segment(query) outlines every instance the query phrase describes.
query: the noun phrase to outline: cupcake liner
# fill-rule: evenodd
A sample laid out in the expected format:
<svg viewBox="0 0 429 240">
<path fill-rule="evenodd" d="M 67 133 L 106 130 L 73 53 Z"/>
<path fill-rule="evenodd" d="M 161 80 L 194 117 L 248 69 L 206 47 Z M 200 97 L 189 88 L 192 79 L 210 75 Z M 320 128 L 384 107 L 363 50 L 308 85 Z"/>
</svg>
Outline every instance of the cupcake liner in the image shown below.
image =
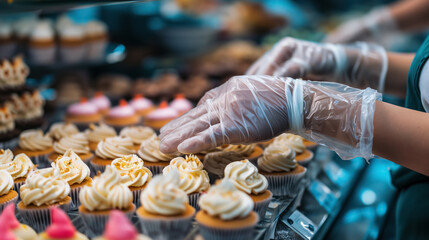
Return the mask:
<svg viewBox="0 0 429 240">
<path fill-rule="evenodd" d="M 272 197 L 270 197 L 266 199 L 266 200 L 258 202 L 254 202 L 254 208 L 253 210 L 259 215 L 259 219 L 261 220 L 265 219 L 266 212 L 271 201 Z"/>
<path fill-rule="evenodd" d="M 144 189 L 143 188 L 141 189 L 132 190 L 133 198 L 133 203 L 136 207 L 136 208 L 140 207 L 141 204 L 140 199 L 141 194 Z"/>
<path fill-rule="evenodd" d="M 93 234 L 97 236 L 102 235 L 105 229 L 105 226 L 109 218 L 109 213 L 104 214 L 100 214 L 86 213 L 80 212 L 80 215 L 82 220 L 85 225 Z M 130 211 L 128 212 L 124 212 L 124 213 L 130 221 L 131 221 L 133 214 L 134 216 L 134 211 Z"/>
<path fill-rule="evenodd" d="M 5 207 L 11 203 L 16 204 L 16 203 L 18 199 L 18 194 L 16 197 L 0 204 L 0 213 L 2 212 Z"/>
<path fill-rule="evenodd" d="M 79 196 L 80 190 L 85 186 L 79 186 L 81 187 L 72 188 L 70 189 L 71 205 L 71 209 L 73 209 L 73 210 L 78 208 L 80 204 Z"/>
<path fill-rule="evenodd" d="M 0 148 L 3 149 L 14 149 L 18 146 L 19 138 L 17 137 L 6 141 L 1 141 L 0 144 Z"/>
<path fill-rule="evenodd" d="M 150 237 L 154 240 L 167 240 L 165 239 L 174 240 L 181 240 L 185 238 L 191 229 L 192 224 L 193 215 L 186 218 L 176 218 L 172 217 L 172 219 L 151 219 L 143 218 L 138 215 L 143 234 L 144 234 Z"/>
<path fill-rule="evenodd" d="M 90 162 L 90 166 L 91 176 L 92 177 L 96 176 L 98 172 L 99 172 L 103 173 L 107 165 L 103 165 L 95 164 L 92 162 Z"/>
<path fill-rule="evenodd" d="M 303 177 L 304 177 L 307 170 L 308 169 L 304 168 L 304 171 L 294 174 L 276 176 L 270 175 L 265 175 L 268 181 L 268 189 L 272 192 L 273 196 L 294 196 L 300 186 L 299 182 L 300 182 Z"/>
<path fill-rule="evenodd" d="M 201 193 L 193 193 L 188 195 L 189 203 L 190 205 L 196 209 L 197 212 L 199 209 L 198 201 L 201 195 Z"/>
<path fill-rule="evenodd" d="M 51 167 L 51 163 L 48 158 L 49 154 L 46 154 L 42 155 L 29 157 L 35 165 L 36 164 L 37 164 L 39 169 L 44 168 L 46 168 Z"/>
<path fill-rule="evenodd" d="M 246 240 L 253 239 L 254 231 L 254 227 L 255 226 L 236 229 L 225 229 L 209 227 L 201 224 L 199 224 L 199 230 L 204 239 L 205 240 Z"/>
<path fill-rule="evenodd" d="M 24 209 L 18 208 L 18 210 L 22 218 L 26 224 L 31 226 L 36 232 L 41 232 L 45 230 L 45 228 L 51 224 L 51 214 L 50 207 L 54 206 L 56 205 L 50 205 L 52 206 L 39 207 L 41 208 Z M 57 205 L 66 212 L 68 211 L 70 207 L 70 203 L 67 204 Z"/>
<path fill-rule="evenodd" d="M 152 172 L 153 176 L 160 174 L 162 174 L 162 170 L 164 169 L 164 166 L 144 166 L 146 167 Z"/>
<path fill-rule="evenodd" d="M 60 46 L 59 49 L 60 57 L 63 63 L 76 63 L 81 62 L 84 58 L 86 54 L 86 46 L 83 44 L 79 46 L 70 46 L 72 47 L 66 46 Z"/>
<path fill-rule="evenodd" d="M 25 181 L 21 181 L 23 182 L 14 182 L 14 189 L 18 194 L 18 198 L 20 195 L 20 187 L 25 184 Z"/>
<path fill-rule="evenodd" d="M 215 184 L 215 181 L 222 178 L 223 177 L 220 177 L 216 174 L 215 174 L 208 172 L 209 180 L 211 185 Z"/>
<path fill-rule="evenodd" d="M 314 152 L 310 150 L 307 151 L 311 152 L 311 156 L 309 158 L 302 160 L 297 160 L 297 162 L 301 165 L 305 167 L 307 167 L 310 162 L 314 159 Z"/>
</svg>

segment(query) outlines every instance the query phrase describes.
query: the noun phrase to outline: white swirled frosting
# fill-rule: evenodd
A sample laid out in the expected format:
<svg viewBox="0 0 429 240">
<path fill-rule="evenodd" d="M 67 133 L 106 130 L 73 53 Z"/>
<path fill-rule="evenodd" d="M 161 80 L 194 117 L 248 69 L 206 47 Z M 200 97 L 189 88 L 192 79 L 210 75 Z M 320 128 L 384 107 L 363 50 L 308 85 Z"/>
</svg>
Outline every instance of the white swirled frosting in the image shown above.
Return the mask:
<svg viewBox="0 0 429 240">
<path fill-rule="evenodd" d="M 70 149 L 65 152 L 65 154 L 57 158 L 53 164 L 52 162 L 52 167 L 59 169 L 60 173 L 60 178 L 68 182 L 69 185 L 78 184 L 82 183 L 82 182 L 90 177 L 90 169 L 72 149 Z"/>
<path fill-rule="evenodd" d="M 1 178 L 0 185 L 0 197 L 9 193 L 9 191 L 13 189 L 14 183 L 12 176 L 6 171 L 4 170 L 0 170 L 0 180 Z"/>
<path fill-rule="evenodd" d="M 99 142 L 96 149 L 95 154 L 99 157 L 105 159 L 112 159 L 112 160 L 123 156 L 135 153 L 134 147 L 133 143 L 131 139 L 127 137 L 122 137 L 116 136 L 118 137 L 113 137 L 107 138 Z"/>
<path fill-rule="evenodd" d="M 205 155 L 204 162 L 204 168 L 208 173 L 213 174 L 220 178 L 223 178 L 224 174 L 224 170 L 227 165 L 232 162 L 237 161 L 243 160 L 243 156 L 239 153 L 235 152 L 229 152 L 219 151 L 217 152 L 212 152 Z"/>
<path fill-rule="evenodd" d="M 253 201 L 248 195 L 243 192 L 238 190 L 230 180 L 225 177 L 218 185 L 212 186 L 208 192 L 200 197 L 199 202 L 200 208 L 206 212 L 211 216 L 218 217 L 223 220 L 230 220 L 235 219 L 244 218 L 248 216 L 252 210 L 254 205 Z"/>
<path fill-rule="evenodd" d="M 46 150 L 52 147 L 53 145 L 52 139 L 47 135 L 43 134 L 42 130 L 26 130 L 21 133 L 19 139 L 19 147 L 22 149 L 32 151 L 39 151 Z"/>
<path fill-rule="evenodd" d="M 229 178 L 236 187 L 240 190 L 245 192 L 249 194 L 258 194 L 262 193 L 266 191 L 268 186 L 268 182 L 266 178 L 262 175 L 258 173 L 258 168 L 247 160 L 239 161 L 233 162 L 227 165 L 225 169 L 225 178 Z"/>
<path fill-rule="evenodd" d="M 111 165 L 117 169 L 121 175 L 122 183 L 130 187 L 140 187 L 144 185 L 152 179 L 152 172 L 148 168 L 144 167 L 144 163 L 143 160 L 133 153 L 132 155 L 127 155 L 116 159 L 112 161 Z"/>
<path fill-rule="evenodd" d="M 148 185 L 143 192 L 141 196 L 141 201 L 142 205 L 146 211 L 153 214 L 169 216 L 182 214 L 185 211 L 189 201 L 186 193 L 181 189 L 179 187 L 177 183 L 179 182 L 179 174 L 177 170 L 172 170 L 169 174 L 165 175 L 158 175 L 154 177 Z"/>
<path fill-rule="evenodd" d="M 295 154 L 294 150 L 286 145 L 270 144 L 264 151 L 262 157 L 258 158 L 257 163 L 259 169 L 265 172 L 287 172 L 291 171 L 295 168 L 297 164 L 295 158 Z"/>
<path fill-rule="evenodd" d="M 78 128 L 73 124 L 71 123 L 54 123 L 50 128 L 48 135 L 55 140 L 59 140 L 63 137 L 66 136 L 70 136 L 79 132 Z"/>
<path fill-rule="evenodd" d="M 159 148 L 160 144 L 159 138 L 155 137 L 157 138 L 152 138 L 148 139 L 143 142 L 142 143 L 139 150 L 138 149 L 138 154 L 144 161 L 153 162 L 162 162 L 169 161 L 174 158 L 179 156 L 181 154 L 165 154 L 161 152 Z"/>
<path fill-rule="evenodd" d="M 81 203 L 87 210 L 92 211 L 100 210 L 119 209 L 127 209 L 132 205 L 133 197 L 132 193 L 126 185 L 121 183 L 121 177 L 119 172 L 114 167 L 110 166 L 106 166 L 105 171 L 99 176 L 94 177 L 92 184 L 92 186 L 86 186 L 81 190 L 79 194 L 79 198 Z"/>
<path fill-rule="evenodd" d="M 144 141 L 151 138 L 156 137 L 156 133 L 155 132 L 152 128 L 144 126 L 131 126 L 125 128 L 121 130 L 120 135 L 121 136 L 128 137 L 132 139 L 135 145 L 139 145 Z"/>
<path fill-rule="evenodd" d="M 3 150 L 5 149 L 0 149 L 0 164 L 5 164 L 11 162 L 13 159 L 13 154 L 11 150 L 9 149 Z"/>
<path fill-rule="evenodd" d="M 90 152 L 89 143 L 87 138 L 85 134 L 83 133 L 77 133 L 70 136 L 65 136 L 61 138 L 58 142 L 55 142 L 53 148 L 56 153 L 61 154 L 65 154 L 65 153 L 68 149 L 72 149 L 76 154 L 89 154 Z"/>
<path fill-rule="evenodd" d="M 26 154 L 22 153 L 17 155 L 16 155 L 13 160 L 14 161 L 8 161 L 10 162 L 0 164 L 0 169 L 6 170 L 10 173 L 14 180 L 19 178 L 23 178 L 27 177 L 30 172 L 35 168 L 35 166 L 31 160 Z"/>
<path fill-rule="evenodd" d="M 305 151 L 306 148 L 304 142 L 304 138 L 298 135 L 288 133 L 284 133 L 275 138 L 272 144 L 288 145 L 289 146 L 297 153 L 295 154 L 300 154 Z"/>
<path fill-rule="evenodd" d="M 172 169 L 178 169 L 180 176 L 179 187 L 183 190 L 188 194 L 202 192 L 207 190 L 210 186 L 209 179 L 207 172 L 203 169 L 203 165 L 199 159 L 194 155 L 190 155 L 185 158 L 181 157 L 174 158 L 167 167 L 163 168 L 163 174 L 165 175 L 170 173 Z"/>
<path fill-rule="evenodd" d="M 89 141 L 92 142 L 96 143 L 101 141 L 107 138 L 116 136 L 116 131 L 111 127 L 105 124 L 101 123 L 98 126 L 94 124 L 91 124 L 87 130 L 85 132 Z"/>
</svg>

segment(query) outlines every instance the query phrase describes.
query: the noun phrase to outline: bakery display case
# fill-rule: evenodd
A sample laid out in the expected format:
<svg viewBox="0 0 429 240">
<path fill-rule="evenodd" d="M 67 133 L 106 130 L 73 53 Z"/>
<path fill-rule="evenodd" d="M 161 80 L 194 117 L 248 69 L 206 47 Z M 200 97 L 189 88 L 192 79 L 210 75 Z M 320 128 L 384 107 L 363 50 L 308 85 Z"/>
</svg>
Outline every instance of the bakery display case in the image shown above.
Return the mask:
<svg viewBox="0 0 429 240">
<path fill-rule="evenodd" d="M 396 191 L 387 180 L 388 168 L 398 167 L 382 159 L 374 159 L 370 165 L 361 158 L 345 161 L 328 148 L 300 139 L 307 158 L 295 160 L 295 150 L 292 159 L 296 165 L 291 171 L 294 177 L 287 191 L 274 188 L 276 176 L 256 167 L 267 153 L 271 142 L 224 146 L 192 156 L 160 153 L 157 135 L 162 126 L 192 109 L 206 92 L 220 85 L 233 76 L 241 75 L 279 39 L 286 36 L 295 36 L 315 41 L 321 40 L 334 19 L 316 24 L 312 22 L 300 27 L 299 19 L 302 15 L 293 2 L 263 1 L 180 0 L 168 1 L 80 1 L 13 0 L 0 2 L 0 131 L 0 163 L 0 169 L 5 169 L 2 158 L 10 164 L 20 155 L 25 166 L 44 170 L 12 179 L 22 202 L 23 192 L 18 180 L 46 178 L 63 174 L 69 170 L 54 172 L 75 160 L 81 181 L 69 183 L 70 198 L 63 198 L 54 210 L 47 210 L 35 217 L 27 203 L 23 203 L 15 210 L 17 221 L 27 224 L 37 232 L 56 234 L 49 226 L 57 221 L 65 223 L 62 227 L 75 230 L 91 239 L 101 235 L 108 224 L 104 237 L 126 229 L 135 240 L 138 233 L 144 233 L 155 239 L 202 239 L 211 233 L 207 218 L 192 218 L 194 213 L 186 212 L 175 225 L 170 222 L 152 223 L 153 212 L 140 209 L 143 190 L 157 187 L 148 184 L 154 180 L 168 189 L 179 178 L 163 179 L 155 177 L 165 174 L 172 159 L 179 161 L 194 161 L 193 170 L 199 174 L 206 170 L 208 185 L 195 192 L 186 192 L 186 198 L 195 211 L 201 207 L 196 203 L 205 193 L 216 197 L 216 191 L 210 192 L 209 185 L 220 184 L 230 187 L 231 183 L 214 183 L 223 177 L 223 167 L 221 173 L 209 170 L 209 159 L 247 160 L 257 170 L 255 176 L 265 176 L 271 194 L 254 228 L 248 228 L 242 234 L 258 240 L 279 239 L 346 239 L 350 233 L 362 239 L 377 239 L 392 225 L 392 212 Z M 134 167 L 141 172 L 140 183 L 122 180 Z M 24 191 L 39 190 L 37 184 L 24 187 Z M 115 201 L 102 202 L 98 197 L 104 194 Z M 129 200 L 131 195 L 132 207 L 118 204 Z M 87 189 L 81 194 L 72 190 L 81 187 Z M 114 179 L 114 184 L 104 184 L 105 179 Z M 14 211 L 9 208 L 5 213 L 11 215 Z M 118 213 L 112 209 L 121 209 L 124 214 Z M 97 217 L 96 210 L 104 210 Z M 179 232 L 177 224 L 184 227 Z M 151 199 L 150 192 L 144 199 Z M 147 226 L 158 230 L 154 233 Z M 7 231 L 0 227 L 0 234 Z"/>
</svg>

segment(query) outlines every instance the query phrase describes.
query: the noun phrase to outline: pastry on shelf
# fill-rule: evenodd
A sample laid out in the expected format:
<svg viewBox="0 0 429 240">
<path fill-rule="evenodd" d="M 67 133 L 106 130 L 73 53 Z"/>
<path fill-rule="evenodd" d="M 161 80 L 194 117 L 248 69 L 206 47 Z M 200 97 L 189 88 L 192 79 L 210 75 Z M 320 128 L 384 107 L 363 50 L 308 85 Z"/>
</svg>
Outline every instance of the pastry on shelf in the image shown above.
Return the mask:
<svg viewBox="0 0 429 240">
<path fill-rule="evenodd" d="M 133 98 L 129 103 L 131 107 L 133 107 L 137 114 L 143 117 L 145 116 L 155 109 L 155 108 L 153 105 L 152 101 L 146 98 L 141 94 L 135 94 Z"/>
<path fill-rule="evenodd" d="M 49 162 L 55 162 L 57 158 L 67 153 L 68 150 L 71 149 L 78 155 L 81 160 L 88 164 L 89 162 L 94 156 L 89 147 L 89 142 L 85 133 L 80 132 L 75 134 L 63 137 L 58 141 L 54 142 L 53 148 L 54 152 L 48 156 Z"/>
<path fill-rule="evenodd" d="M 109 35 L 107 25 L 100 21 L 94 20 L 89 22 L 84 25 L 84 29 L 87 43 L 86 44 L 86 56 L 88 60 L 93 61 L 98 61 L 103 60 L 105 54 L 105 50 L 108 44 Z"/>
<path fill-rule="evenodd" d="M 47 163 L 48 157 L 53 151 L 53 142 L 51 138 L 48 134 L 44 134 L 42 130 L 38 129 L 30 129 L 24 131 L 20 134 L 19 139 L 18 147 L 13 150 L 15 155 L 22 153 L 28 156 L 34 163 L 38 164 Z"/>
<path fill-rule="evenodd" d="M 0 169 L 8 171 L 11 175 L 13 179 L 14 184 L 14 188 L 18 193 L 20 190 L 20 188 L 25 182 L 29 173 L 33 171 L 36 167 L 28 156 L 24 153 L 17 154 L 14 158 L 10 149 L 5 150 L 1 149 L 0 152 L 0 156 L 1 160 Z"/>
<path fill-rule="evenodd" d="M 169 105 L 171 107 L 177 110 L 179 113 L 181 115 L 187 112 L 193 108 L 193 104 L 188 100 L 186 98 L 184 94 L 177 94 L 175 98 Z"/>
<path fill-rule="evenodd" d="M 160 129 L 166 124 L 179 116 L 179 112 L 176 109 L 169 107 L 167 102 L 163 101 L 159 106 L 159 108 L 149 113 L 144 119 L 144 125 L 152 128 L 156 130 Z"/>
<path fill-rule="evenodd" d="M 4 94 L 10 94 L 14 92 L 22 91 L 25 85 L 26 79 L 29 74 L 29 69 L 23 60 L 21 56 L 17 56 L 11 62 L 5 58 L 0 64 L 0 91 Z"/>
<path fill-rule="evenodd" d="M 2 182 L 0 186 L 0 211 L 1 211 L 8 205 L 12 203 L 13 205 L 18 199 L 18 194 L 17 192 L 13 190 L 14 186 L 14 182 L 12 177 L 10 173 L 8 171 L 4 170 L 0 170 L 0 178 Z"/>
<path fill-rule="evenodd" d="M 271 144 L 275 144 L 286 145 L 293 149 L 294 150 L 296 154 L 295 159 L 298 163 L 304 166 L 308 166 L 306 165 L 312 160 L 314 156 L 313 152 L 307 149 L 304 142 L 304 138 L 298 135 L 287 133 L 283 133 L 275 138 Z"/>
<path fill-rule="evenodd" d="M 90 102 L 95 105 L 100 113 L 100 114 L 105 115 L 107 114 L 111 106 L 111 102 L 110 101 L 103 93 L 104 92 L 96 92 L 93 98 L 90 99 Z"/>
<path fill-rule="evenodd" d="M 37 90 L 26 89 L 20 94 L 12 93 L 10 100 L 9 105 L 14 116 L 17 128 L 22 130 L 41 127 L 45 121 L 43 117 L 44 111 L 43 107 L 44 105 L 44 101 L 39 91 Z"/>
<path fill-rule="evenodd" d="M 8 106 L 5 103 L 1 104 L 0 102 L 0 147 L 3 148 L 14 148 L 18 142 L 18 138 L 17 138 L 20 132 L 20 131 L 15 128 L 15 120 L 13 115 Z"/>
<path fill-rule="evenodd" d="M 59 141 L 62 138 L 66 136 L 70 136 L 79 133 L 79 131 L 75 124 L 69 123 L 59 122 L 51 125 L 47 134 L 55 141 Z"/>
<path fill-rule="evenodd" d="M 115 129 L 119 131 L 123 128 L 128 126 L 132 126 L 138 124 L 140 121 L 140 116 L 136 114 L 135 110 L 124 100 L 122 98 L 119 105 L 114 107 L 110 109 L 107 115 L 105 116 L 104 121 L 107 125 L 114 127 Z"/>
<path fill-rule="evenodd" d="M 143 142 L 147 140 L 152 138 L 157 137 L 156 133 L 152 128 L 145 126 L 128 126 L 130 127 L 126 127 L 121 130 L 119 136 L 131 138 L 134 144 L 135 149 L 138 150 Z"/>
<path fill-rule="evenodd" d="M 107 138 L 99 142 L 95 151 L 95 157 L 90 161 L 92 169 L 96 172 L 104 172 L 105 168 L 110 165 L 114 160 L 123 156 L 132 154 L 136 153 L 133 142 L 131 138 L 125 137 L 115 136 L 117 137 L 113 137 Z"/>
<path fill-rule="evenodd" d="M 12 57 L 13 54 L 16 48 L 16 43 L 13 34 L 13 29 L 11 24 L 7 22 L 1 22 L 0 25 L 0 59 L 8 58 Z"/>
<path fill-rule="evenodd" d="M 29 41 L 29 54 L 32 61 L 33 62 L 40 65 L 45 65 L 49 64 L 54 63 L 56 55 L 55 33 L 50 21 L 46 20 L 40 20 L 32 30 Z"/>
<path fill-rule="evenodd" d="M 73 123 L 82 129 L 86 128 L 92 123 L 96 123 L 100 121 L 102 117 L 97 106 L 90 102 L 85 98 L 82 98 L 80 102 L 76 103 L 73 104 L 68 107 L 67 110 L 65 118 L 65 122 L 69 122 Z"/>
<path fill-rule="evenodd" d="M 59 49 L 59 55 L 62 62 L 69 64 L 74 63 L 78 63 L 85 59 L 86 51 L 86 42 L 85 33 L 83 27 L 74 24 L 64 25 L 61 29 L 58 29 Z"/>
<path fill-rule="evenodd" d="M 91 151 L 95 151 L 99 142 L 107 138 L 117 136 L 115 129 L 103 123 L 101 123 L 97 125 L 95 124 L 90 124 L 88 129 L 84 130 L 89 142 L 89 146 Z"/>
<path fill-rule="evenodd" d="M 109 98 L 118 99 L 122 98 L 128 95 L 131 91 L 131 79 L 124 75 L 120 74 L 103 74 L 97 78 L 97 91 L 101 91 L 105 93 Z"/>
</svg>

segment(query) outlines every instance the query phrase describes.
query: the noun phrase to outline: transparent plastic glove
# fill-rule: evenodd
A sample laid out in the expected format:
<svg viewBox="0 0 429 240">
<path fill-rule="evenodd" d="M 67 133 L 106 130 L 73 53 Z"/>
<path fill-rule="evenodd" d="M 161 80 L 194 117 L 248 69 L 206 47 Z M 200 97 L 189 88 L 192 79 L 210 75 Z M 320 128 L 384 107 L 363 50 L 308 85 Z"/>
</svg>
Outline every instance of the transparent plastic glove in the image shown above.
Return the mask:
<svg viewBox="0 0 429 240">
<path fill-rule="evenodd" d="M 280 41 L 269 51 L 249 68 L 246 75 L 270 75 L 297 78 L 303 78 L 315 80 L 324 80 L 340 82 L 352 86 L 362 88 L 370 87 L 382 92 L 384 87 L 385 78 L 388 65 L 386 51 L 379 45 L 360 42 L 352 45 L 328 44 L 321 44 L 290 38 L 285 38 Z"/>
<path fill-rule="evenodd" d="M 179 151 L 183 153 L 194 153 L 211 149 L 223 144 L 249 143 L 267 140 L 287 131 L 300 135 L 310 140 L 327 146 L 335 151 L 344 159 L 350 159 L 358 156 L 368 158 L 372 157 L 373 121 L 375 102 L 381 96 L 375 90 L 368 88 L 364 90 L 355 89 L 338 83 L 316 82 L 269 76 L 237 76 L 207 93 L 197 107 L 181 117 L 172 121 L 161 129 L 160 139 L 161 143 L 160 148 L 162 152 L 169 153 Z"/>
<path fill-rule="evenodd" d="M 398 30 L 397 26 L 388 8 L 378 8 L 371 11 L 366 15 L 346 22 L 342 24 L 329 34 L 327 36 L 324 41 L 332 43 L 349 43 L 357 41 L 363 41 L 376 42 L 381 43 L 383 34 L 395 32 Z"/>
</svg>

